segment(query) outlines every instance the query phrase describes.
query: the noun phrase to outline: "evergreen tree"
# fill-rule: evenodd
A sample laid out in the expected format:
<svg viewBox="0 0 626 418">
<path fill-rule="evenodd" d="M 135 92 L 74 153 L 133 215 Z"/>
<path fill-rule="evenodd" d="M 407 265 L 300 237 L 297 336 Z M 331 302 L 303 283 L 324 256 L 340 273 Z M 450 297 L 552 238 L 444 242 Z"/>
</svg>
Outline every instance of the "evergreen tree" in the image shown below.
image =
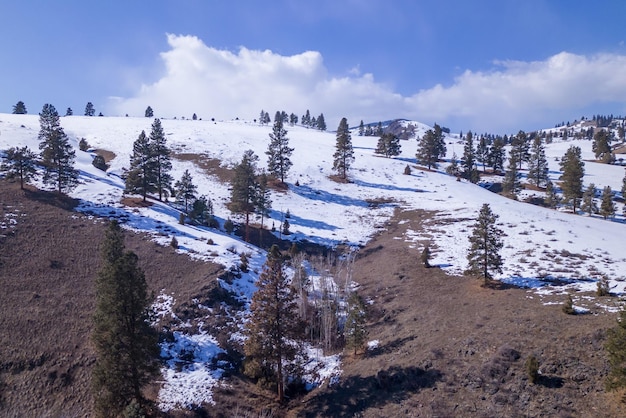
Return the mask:
<svg viewBox="0 0 626 418">
<path fill-rule="evenodd" d="M 268 155 L 268 171 L 274 176 L 280 179 L 282 184 L 284 183 L 284 179 L 292 165 L 290 158 L 294 149 L 289 147 L 289 139 L 287 136 L 287 131 L 284 127 L 283 122 L 279 112 L 276 112 L 275 120 L 272 133 L 269 133 L 270 141 L 266 155 Z"/>
<path fill-rule="evenodd" d="M 150 107 L 152 106 L 148 106 L 145 111 L 145 117 L 149 118 L 153 118 L 154 117 L 154 113 L 152 108 Z"/>
<path fill-rule="evenodd" d="M 454 176 L 458 179 L 460 175 L 460 168 L 458 164 L 458 159 L 456 153 L 453 153 L 453 155 L 450 161 L 450 165 L 446 168 L 446 173 L 450 175 Z"/>
<path fill-rule="evenodd" d="M 622 180 L 622 185 L 621 190 L 622 198 L 626 199 L 626 173 Z"/>
<path fill-rule="evenodd" d="M 603 190 L 601 201 L 600 211 L 599 212 L 601 216 L 605 219 L 609 217 L 613 217 L 615 215 L 616 209 L 613 199 L 613 194 L 610 186 L 606 186 Z"/>
<path fill-rule="evenodd" d="M 530 146 L 527 134 L 523 131 L 520 130 L 516 136 L 511 139 L 511 153 L 515 155 L 515 158 L 519 166 L 518 169 L 522 169 L 522 163 L 528 161 L 530 157 L 530 153 L 529 152 Z"/>
<path fill-rule="evenodd" d="M 616 326 L 607 331 L 607 336 L 605 346 L 609 360 L 610 370 L 606 382 L 606 386 L 607 390 L 614 390 L 626 387 L 626 310 L 622 306 Z"/>
<path fill-rule="evenodd" d="M 159 118 L 154 119 L 154 120 L 149 138 L 150 142 L 151 156 L 153 157 L 155 172 L 155 184 L 159 201 L 161 201 L 163 197 L 167 198 L 168 194 L 168 190 L 171 186 L 172 178 L 170 174 L 172 166 L 169 147 L 167 147 L 165 134 Z"/>
<path fill-rule="evenodd" d="M 437 168 L 438 164 L 439 155 L 436 142 L 435 132 L 431 129 L 428 129 L 419 141 L 416 155 L 416 159 L 423 164 L 427 165 L 428 169 L 431 169 L 431 167 Z"/>
<path fill-rule="evenodd" d="M 25 105 L 23 101 L 19 101 L 13 106 L 12 113 L 13 114 L 27 114 L 26 106 Z"/>
<path fill-rule="evenodd" d="M 431 253 L 430 246 L 426 245 L 423 249 L 420 255 L 420 261 L 423 263 L 424 267 L 429 268 L 431 267 L 430 263 Z"/>
<path fill-rule="evenodd" d="M 365 130 L 363 120 L 361 120 L 359 126 L 358 130 L 358 134 L 359 136 L 363 136 Z"/>
<path fill-rule="evenodd" d="M 557 194 L 553 184 L 549 179 L 546 184 L 546 196 L 544 200 L 544 202 L 548 207 L 553 209 L 557 207 L 560 200 L 559 196 Z"/>
<path fill-rule="evenodd" d="M 323 113 L 321 113 L 317 119 L 317 129 L 321 131 L 326 131 L 327 127 L 327 125 L 326 125 Z"/>
<path fill-rule="evenodd" d="M 503 183 L 503 189 L 504 193 L 516 199 L 519 192 L 522 188 L 520 177 L 518 170 L 518 164 L 517 159 L 519 154 L 512 149 L 511 150 L 509 156 L 509 164 L 505 173 L 505 177 Z"/>
<path fill-rule="evenodd" d="M 347 172 L 354 160 L 354 154 L 351 140 L 351 136 L 348 125 L 347 119 L 344 116 L 341 120 L 337 129 L 336 138 L 336 150 L 333 156 L 333 169 L 337 171 L 342 179 L 347 179 Z"/>
<path fill-rule="evenodd" d="M 437 155 L 437 161 L 445 157 L 447 151 L 443 129 L 436 123 L 435 123 L 433 128 L 435 145 L 435 151 Z"/>
<path fill-rule="evenodd" d="M 188 214 L 189 203 L 194 201 L 196 197 L 197 191 L 197 186 L 193 184 L 193 180 L 189 170 L 185 170 L 180 180 L 175 183 L 176 197 L 179 202 L 184 202 L 185 208 L 185 213 Z"/>
<path fill-rule="evenodd" d="M 389 132 L 384 134 L 379 138 L 377 146 L 374 152 L 383 155 L 388 158 L 394 156 L 400 155 L 400 138 L 391 132 Z"/>
<path fill-rule="evenodd" d="M 499 253 L 503 246 L 502 238 L 505 233 L 495 225 L 499 216 L 494 214 L 488 204 L 483 204 L 479 213 L 477 221 L 473 228 L 472 234 L 469 238 L 470 244 L 470 248 L 467 255 L 469 266 L 468 272 L 481 275 L 486 282 L 492 278 L 492 273 L 502 273 L 502 259 Z"/>
<path fill-rule="evenodd" d="M 46 184 L 55 185 L 58 192 L 61 193 L 65 190 L 72 190 L 78 183 L 78 171 L 74 169 L 75 152 L 70 144 L 68 138 L 60 125 L 59 116 L 53 105 L 45 104 L 40 115 L 40 129 L 38 137 L 40 141 L 39 148 L 41 151 L 41 164 L 44 170 L 43 177 L 43 182 Z"/>
<path fill-rule="evenodd" d="M 5 162 L 0 165 L 0 171 L 4 172 L 8 179 L 18 178 L 20 182 L 20 188 L 24 190 L 24 184 L 29 182 L 36 176 L 37 170 L 36 166 L 37 160 L 37 155 L 26 146 L 22 147 L 14 147 L 10 148 L 6 151 Z"/>
<path fill-rule="evenodd" d="M 214 227 L 215 222 L 213 216 L 213 204 L 211 200 L 202 194 L 200 197 L 193 201 L 192 208 L 191 212 L 189 213 L 189 217 L 194 221 L 206 226 Z"/>
<path fill-rule="evenodd" d="M 302 118 L 302 125 L 308 127 L 311 125 L 311 116 L 309 110 L 307 109 L 305 114 Z"/>
<path fill-rule="evenodd" d="M 66 112 L 65 116 L 71 116 L 73 115 L 73 111 L 71 107 L 69 107 L 66 110 Z"/>
<path fill-rule="evenodd" d="M 379 121 L 379 122 L 376 129 L 375 134 L 377 136 L 381 136 L 383 135 L 383 131 L 382 122 Z"/>
<path fill-rule="evenodd" d="M 479 175 L 476 166 L 475 152 L 473 144 L 473 135 L 470 130 L 466 135 L 465 139 L 463 159 L 463 177 L 473 183 L 477 183 L 479 179 Z"/>
<path fill-rule="evenodd" d="M 591 183 L 584 192 L 582 197 L 581 206 L 581 210 L 588 213 L 590 215 L 598 213 L 598 209 L 597 205 L 595 201 L 595 184 Z"/>
<path fill-rule="evenodd" d="M 538 187 L 548 182 L 549 178 L 548 176 L 549 172 L 548 164 L 545 153 L 545 147 L 544 147 L 540 136 L 536 136 L 533 141 L 531 149 L 530 158 L 528 164 L 528 177 L 531 183 Z"/>
<path fill-rule="evenodd" d="M 192 121 L 193 119 L 194 121 L 198 119 L 198 117 L 196 113 L 193 113 L 192 117 Z"/>
<path fill-rule="evenodd" d="M 145 203 L 147 194 L 156 191 L 156 168 L 151 145 L 149 139 L 143 130 L 133 144 L 133 151 L 130 158 L 130 168 L 124 172 L 123 177 L 125 181 L 125 192 L 141 194 Z"/>
<path fill-rule="evenodd" d="M 292 127 L 298 123 L 298 116 L 293 113 L 291 113 L 289 118 L 289 122 Z"/>
<path fill-rule="evenodd" d="M 611 153 L 610 140 L 608 131 L 602 129 L 598 129 L 595 133 L 593 137 L 592 150 L 594 153 L 595 157 L 605 163 L 610 163 L 612 155 Z"/>
<path fill-rule="evenodd" d="M 264 226 L 264 221 L 265 217 L 269 217 L 269 213 L 271 208 L 271 203 L 270 190 L 268 186 L 268 180 L 267 176 L 264 171 L 258 178 L 257 185 L 257 189 L 255 197 L 255 208 L 257 213 L 261 215 L 261 227 L 259 231 L 260 234 L 259 247 L 261 247 L 262 237 Z"/>
<path fill-rule="evenodd" d="M 493 169 L 494 173 L 498 173 L 502 171 L 504 167 L 505 151 L 504 144 L 505 146 L 505 142 L 502 137 L 497 137 L 494 141 L 490 151 L 489 160 L 490 164 Z"/>
<path fill-rule="evenodd" d="M 229 207 L 232 212 L 245 215 L 245 227 L 246 225 L 245 238 L 247 242 L 249 239 L 249 216 L 255 209 L 255 205 L 257 198 L 257 193 L 258 187 L 256 177 L 256 165 L 259 157 L 255 155 L 252 150 L 246 150 L 240 163 L 235 166 L 233 179 L 231 183 L 231 197 Z"/>
<path fill-rule="evenodd" d="M 363 349 L 365 345 L 368 333 L 365 326 L 366 324 L 366 305 L 360 296 L 356 292 L 352 292 L 348 300 L 348 311 L 346 321 L 344 328 L 344 332 L 346 348 L 355 350 L 353 352 L 355 356 L 358 350 Z"/>
<path fill-rule="evenodd" d="M 562 158 L 560 162 L 560 166 L 563 173 L 560 178 L 562 182 L 561 186 L 563 191 L 563 197 L 566 202 L 571 203 L 573 209 L 573 213 L 576 213 L 576 209 L 579 201 L 583 193 L 582 186 L 583 188 L 584 164 L 581 155 L 581 149 L 576 146 L 571 146 Z"/>
<path fill-rule="evenodd" d="M 478 142 L 476 149 L 476 158 L 478 162 L 482 164 L 483 168 L 483 174 L 486 170 L 486 166 L 489 159 L 489 155 L 490 151 L 487 138 L 485 135 L 481 135 Z"/>
<path fill-rule="evenodd" d="M 245 362 L 245 373 L 252 377 L 270 382 L 277 388 L 278 401 L 282 402 L 284 398 L 284 385 L 288 377 L 301 377 L 301 369 L 297 368 L 299 362 L 294 362 L 298 356 L 303 356 L 303 352 L 298 345 L 303 335 L 303 328 L 301 320 L 298 314 L 298 307 L 295 294 L 285 271 L 284 260 L 277 246 L 273 245 L 269 252 L 261 273 L 256 283 L 257 290 L 253 296 L 250 308 L 250 317 L 246 325 L 245 333 L 247 338 L 244 344 Z"/>
<path fill-rule="evenodd" d="M 94 116 L 95 114 L 95 109 L 93 104 L 91 103 L 93 102 L 88 102 L 85 108 L 85 112 L 84 115 L 87 116 Z"/>
<path fill-rule="evenodd" d="M 103 264 L 96 280 L 96 309 L 94 315 L 94 330 L 92 336 L 96 353 L 96 360 L 92 376 L 92 384 L 97 412 L 99 416 L 108 417 L 118 416 L 133 400 L 138 401 L 143 400 L 141 388 L 158 374 L 158 364 L 159 350 L 157 333 L 150 326 L 148 320 L 148 312 L 150 300 L 144 274 L 138 265 L 138 257 L 131 251 L 124 251 L 122 230 L 115 220 L 108 225 L 102 248 Z"/>
</svg>

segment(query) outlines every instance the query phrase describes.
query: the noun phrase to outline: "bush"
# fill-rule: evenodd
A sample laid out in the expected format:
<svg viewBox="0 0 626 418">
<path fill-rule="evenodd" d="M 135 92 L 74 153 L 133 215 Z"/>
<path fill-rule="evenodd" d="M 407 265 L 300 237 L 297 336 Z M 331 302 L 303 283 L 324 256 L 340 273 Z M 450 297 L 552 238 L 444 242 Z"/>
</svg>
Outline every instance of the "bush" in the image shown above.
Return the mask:
<svg viewBox="0 0 626 418">
<path fill-rule="evenodd" d="M 178 242 L 175 236 L 173 236 L 170 242 L 170 246 L 175 249 L 178 249 L 179 245 L 178 246 Z"/>
<path fill-rule="evenodd" d="M 539 366 L 537 358 L 533 355 L 530 355 L 527 359 L 525 365 L 526 370 L 530 383 L 534 384 L 538 382 L 539 376 Z"/>
<path fill-rule="evenodd" d="M 290 235 L 291 233 L 289 229 L 290 227 L 289 221 L 286 218 L 283 223 L 282 230 L 282 234 L 285 235 Z"/>
<path fill-rule="evenodd" d="M 573 306 L 573 301 L 571 295 L 568 295 L 566 300 L 564 303 L 562 308 L 563 312 L 569 315 L 575 315 L 576 313 Z"/>
<path fill-rule="evenodd" d="M 179 223 L 180 225 L 184 225 L 185 223 L 185 215 L 184 213 L 180 213 L 179 216 Z"/>
<path fill-rule="evenodd" d="M 609 296 L 610 294 L 609 279 L 605 276 L 604 276 L 600 278 L 600 279 L 597 283 L 597 296 Z"/>
<path fill-rule="evenodd" d="M 249 270 L 249 263 L 248 256 L 244 253 L 243 252 L 240 256 L 240 270 L 245 273 L 247 273 Z"/>
<path fill-rule="evenodd" d="M 212 238 L 208 238 L 207 240 L 207 244 L 210 245 L 215 245 L 215 243 L 213 239 Z"/>
<path fill-rule="evenodd" d="M 230 218 L 229 218 L 225 221 L 224 226 L 224 230 L 228 233 L 226 234 L 231 235 L 234 230 L 234 224 Z"/>
<path fill-rule="evenodd" d="M 410 175 L 411 173 L 411 169 L 409 165 L 407 164 L 404 170 L 403 174 L 406 175 Z"/>
<path fill-rule="evenodd" d="M 89 148 L 89 146 L 85 138 L 81 138 L 79 142 L 79 149 L 82 151 L 87 151 Z"/>
<path fill-rule="evenodd" d="M 97 155 L 93 158 L 92 163 L 92 165 L 98 169 L 103 170 L 101 171 L 106 171 L 108 167 L 103 156 L 99 155 Z"/>
</svg>

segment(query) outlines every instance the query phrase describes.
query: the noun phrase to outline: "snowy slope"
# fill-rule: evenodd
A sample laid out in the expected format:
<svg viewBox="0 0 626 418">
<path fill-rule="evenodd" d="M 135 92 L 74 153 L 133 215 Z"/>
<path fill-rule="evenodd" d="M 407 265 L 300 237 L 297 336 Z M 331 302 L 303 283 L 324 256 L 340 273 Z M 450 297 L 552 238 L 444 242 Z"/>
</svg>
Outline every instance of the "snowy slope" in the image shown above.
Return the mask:
<svg viewBox="0 0 626 418">
<path fill-rule="evenodd" d="M 414 170 L 411 175 L 403 175 L 404 166 L 415 163 L 416 140 L 401 141 L 402 155 L 391 160 L 373 154 L 377 138 L 352 136 L 356 160 L 350 172 L 351 183 L 341 184 L 331 180 L 335 135 L 295 126 L 287 127 L 290 144 L 295 150 L 292 157 L 293 166 L 287 179 L 289 191 L 272 193 L 273 209 L 266 226 L 278 226 L 285 211 L 290 210 L 291 240 L 303 239 L 331 246 L 343 243 L 356 246 L 365 244 L 393 214 L 396 207 L 437 211 L 426 232 L 408 232 L 404 239 L 418 251 L 428 240 L 435 248 L 432 262 L 450 273 L 459 274 L 467 267 L 466 254 L 471 227 L 481 205 L 489 202 L 507 235 L 502 253 L 505 264 L 500 279 L 539 287 L 546 284 L 545 277 L 573 282 L 566 289 L 595 290 L 595 281 L 603 274 L 608 275 L 613 292 L 624 293 L 626 260 L 621 247 L 626 226 L 621 215 L 610 221 L 543 208 L 501 197 L 480 187 L 437 172 Z M 104 216 L 122 217 L 127 227 L 153 233 L 156 240 L 166 246 L 175 235 L 182 251 L 194 257 L 217 262 L 229 267 L 237 264 L 242 251 L 250 254 L 251 272 L 235 283 L 233 290 L 247 301 L 254 289 L 253 283 L 266 257 L 263 252 L 217 230 L 178 224 L 179 212 L 169 204 L 156 202 L 150 208 L 128 208 L 121 204 L 123 185 L 120 175 L 128 164 L 133 142 L 142 130 L 150 132 L 151 118 L 61 117 L 61 123 L 77 151 L 77 166 L 81 171 L 81 184 L 70 194 L 82 201 L 79 210 Z M 220 160 L 225 167 L 239 162 L 244 151 L 251 148 L 260 158 L 258 167 L 263 168 L 271 127 L 243 121 L 220 121 L 162 120 L 168 143 L 175 153 L 196 153 Z M 210 400 L 210 389 L 221 373 L 198 366 L 203 375 L 197 376 L 198 369 L 187 370 L 189 379 L 169 375 L 173 369 L 163 371 L 169 382 L 179 382 L 180 387 L 167 386 L 161 398 L 166 409 Z M 38 149 L 39 116 L 0 114 L 0 150 L 19 145 L 27 145 L 34 150 Z M 174 159 L 173 177 L 178 180 L 188 168 L 200 193 L 211 198 L 220 224 L 231 215 L 225 206 L 229 196 L 228 186 L 209 176 L 192 163 Z M 599 188 L 608 185 L 619 191 L 624 173 L 624 168 L 587 162 L 585 184 L 593 182 Z M 584 158 L 592 158 L 590 141 L 558 142 L 546 146 L 552 179 L 558 179 L 558 159 L 572 143 L 581 146 Z M 79 138 L 85 138 L 91 147 L 109 150 L 117 154 L 107 174 L 91 166 L 92 154 L 78 150 Z M 200 352 L 218 353 L 220 349 L 211 337 L 202 332 L 196 336 L 180 336 L 185 344 L 196 344 Z M 449 156 L 463 153 L 457 135 L 447 138 Z M 199 385 L 209 393 L 208 398 L 191 398 L 187 389 Z M 418 124 L 418 137 L 429 127 Z M 207 244 L 210 237 L 216 245 Z"/>
</svg>

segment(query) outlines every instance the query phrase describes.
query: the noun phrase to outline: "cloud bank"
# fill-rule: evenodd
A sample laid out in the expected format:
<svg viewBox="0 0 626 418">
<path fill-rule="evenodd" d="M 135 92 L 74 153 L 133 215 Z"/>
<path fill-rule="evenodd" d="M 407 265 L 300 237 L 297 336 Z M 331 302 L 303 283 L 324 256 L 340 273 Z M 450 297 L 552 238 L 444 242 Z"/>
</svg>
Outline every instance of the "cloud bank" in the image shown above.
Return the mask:
<svg viewBox="0 0 626 418">
<path fill-rule="evenodd" d="M 372 73 L 360 74 L 357 68 L 341 76 L 329 74 L 321 54 L 315 51 L 307 51 L 293 56 L 283 56 L 269 50 L 259 51 L 241 47 L 237 53 L 207 46 L 198 37 L 169 34 L 167 38 L 170 49 L 160 54 L 166 71 L 156 82 L 142 85 L 132 98 L 111 98 L 107 108 L 107 114 L 141 116 L 149 104 L 155 111 L 155 115 L 165 117 L 190 117 L 194 113 L 205 119 L 256 119 L 262 109 L 272 114 L 278 109 L 302 115 L 308 108 L 314 116 L 324 112 L 329 129 L 333 130 L 342 117 L 347 117 L 350 125 L 357 125 L 360 121 L 371 122 L 393 118 L 407 118 L 429 123 L 437 122 L 457 130 L 504 133 L 548 127 L 572 116 L 592 116 L 583 112 L 600 113 L 592 107 L 609 104 L 615 107 L 614 112 L 623 112 L 626 98 L 626 78 L 622 75 L 626 64 L 626 56 L 611 54 L 585 56 L 562 52 L 542 61 L 527 62 L 513 61 L 498 61 L 490 71 L 465 71 L 448 85 L 439 84 L 410 95 L 399 94 L 392 87 L 376 81 Z"/>
</svg>

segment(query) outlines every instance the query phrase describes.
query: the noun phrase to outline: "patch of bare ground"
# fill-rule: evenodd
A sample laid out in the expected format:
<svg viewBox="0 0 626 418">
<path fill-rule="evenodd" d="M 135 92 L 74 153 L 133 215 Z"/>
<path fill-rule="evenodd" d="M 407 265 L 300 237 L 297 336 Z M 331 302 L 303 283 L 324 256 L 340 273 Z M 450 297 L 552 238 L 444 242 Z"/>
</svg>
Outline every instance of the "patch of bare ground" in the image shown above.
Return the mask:
<svg viewBox="0 0 626 418">
<path fill-rule="evenodd" d="M 106 223 L 70 211 L 76 202 L 58 194 L 31 189 L 22 192 L 17 184 L 0 181 L 0 219 L 15 219 L 14 223 L 0 234 L 0 339 L 0 417 L 73 417 L 93 415 L 90 378 L 95 357 L 90 342 L 91 316 L 95 305 L 94 280 L 100 266 L 100 246 Z M 168 247 L 163 247 L 147 240 L 145 236 L 128 232 L 125 241 L 127 249 L 135 251 L 145 272 L 149 287 L 156 294 L 162 291 L 175 297 L 175 311 L 182 316 L 194 297 L 208 302 L 213 296 L 223 299 L 216 278 L 223 273 L 221 266 L 192 260 Z M 152 388 L 149 393 L 155 396 L 157 388 Z"/>
<path fill-rule="evenodd" d="M 403 241 L 395 238 L 403 236 L 407 229 L 419 230 L 424 222 L 432 221 L 434 213 L 411 211 L 398 213 L 385 232 L 373 239 L 360 254 L 355 263 L 354 280 L 360 284 L 359 293 L 370 302 L 369 340 L 379 340 L 378 347 L 358 357 L 347 356 L 344 360 L 344 372 L 338 384 L 316 390 L 284 412 L 286 416 L 383 417 L 409 416 L 414 417 L 533 417 L 546 416 L 569 417 L 623 417 L 626 411 L 615 394 L 604 392 L 603 383 L 609 366 L 603 348 L 606 330 L 615 324 L 615 314 L 570 316 L 563 313 L 560 305 L 544 306 L 538 298 L 530 298 L 527 290 L 509 287 L 483 286 L 483 281 L 474 278 L 448 276 L 439 268 L 424 268 L 419 261 L 419 249 L 412 249 Z M 535 355 L 539 362 L 540 377 L 537 384 L 530 384 L 524 364 L 529 355 Z"/>
<path fill-rule="evenodd" d="M 95 149 L 95 153 L 100 156 L 104 158 L 106 164 L 109 164 L 115 157 L 116 159 L 116 155 L 114 152 L 103 149 Z"/>
<path fill-rule="evenodd" d="M 212 175 L 218 178 L 222 182 L 227 183 L 231 182 L 233 175 L 233 170 L 221 165 L 221 160 L 209 157 L 209 155 L 192 153 L 175 153 L 173 157 L 181 161 L 187 161 L 193 163 L 205 171 L 208 175 Z"/>
</svg>

